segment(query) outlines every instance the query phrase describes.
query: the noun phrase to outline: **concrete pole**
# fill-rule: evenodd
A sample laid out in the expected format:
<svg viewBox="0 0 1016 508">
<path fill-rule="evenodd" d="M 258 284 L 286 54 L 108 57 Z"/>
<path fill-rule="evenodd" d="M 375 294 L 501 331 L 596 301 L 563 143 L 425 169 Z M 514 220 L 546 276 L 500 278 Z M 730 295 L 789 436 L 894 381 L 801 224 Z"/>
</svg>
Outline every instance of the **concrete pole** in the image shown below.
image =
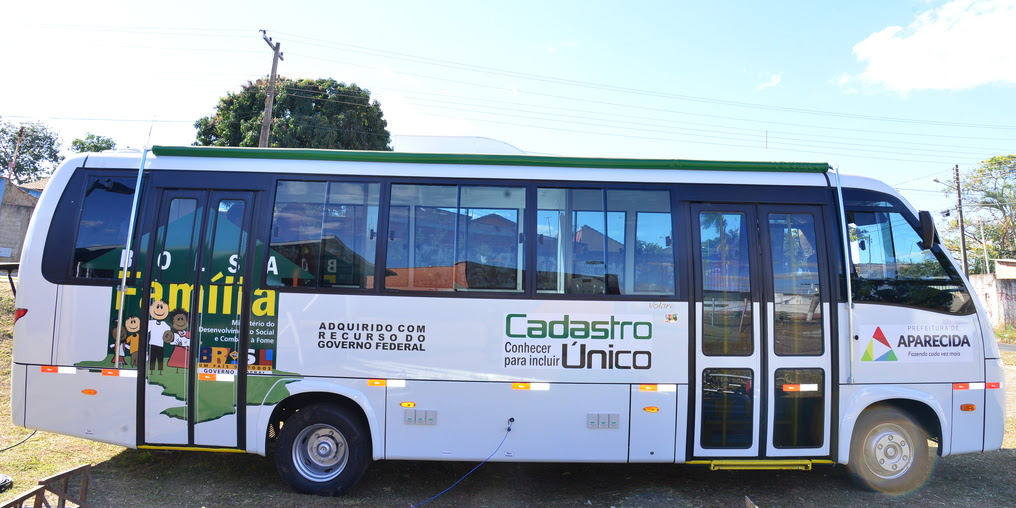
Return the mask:
<svg viewBox="0 0 1016 508">
<path fill-rule="evenodd" d="M 272 120 L 272 112 L 274 99 L 277 70 L 279 60 L 283 59 L 282 55 L 280 51 L 281 43 L 273 43 L 271 38 L 267 37 L 266 32 L 262 30 L 263 37 L 266 42 L 273 50 L 273 61 L 266 98 L 258 147 L 269 147 L 270 128 Z"/>
<path fill-rule="evenodd" d="M 962 268 L 964 276 L 968 275 L 968 262 L 966 244 L 964 221 L 963 213 L 961 185 L 958 167 L 958 165 L 954 165 L 954 175 L 957 192 L 957 203 L 959 230 L 960 234 L 961 254 Z"/>
</svg>

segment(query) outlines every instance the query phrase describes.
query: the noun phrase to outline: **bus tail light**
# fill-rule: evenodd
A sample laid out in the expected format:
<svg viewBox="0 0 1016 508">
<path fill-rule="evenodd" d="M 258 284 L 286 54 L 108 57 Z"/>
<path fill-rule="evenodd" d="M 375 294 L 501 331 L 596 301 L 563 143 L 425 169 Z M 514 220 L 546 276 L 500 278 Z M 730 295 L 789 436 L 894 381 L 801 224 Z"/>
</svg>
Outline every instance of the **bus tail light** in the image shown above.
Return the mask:
<svg viewBox="0 0 1016 508">
<path fill-rule="evenodd" d="M 16 323 L 21 317 L 25 316 L 28 312 L 26 308 L 16 308 L 14 312 L 14 323 Z"/>
</svg>

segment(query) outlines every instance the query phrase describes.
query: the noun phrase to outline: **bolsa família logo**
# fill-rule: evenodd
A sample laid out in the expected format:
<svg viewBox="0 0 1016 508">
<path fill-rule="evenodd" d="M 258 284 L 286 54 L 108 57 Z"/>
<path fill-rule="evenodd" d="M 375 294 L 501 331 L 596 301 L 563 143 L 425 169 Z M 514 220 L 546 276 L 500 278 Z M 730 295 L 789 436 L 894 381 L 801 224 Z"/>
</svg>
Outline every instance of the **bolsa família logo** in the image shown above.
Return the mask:
<svg viewBox="0 0 1016 508">
<path fill-rule="evenodd" d="M 880 327 L 877 327 L 871 338 L 868 345 L 863 354 L 861 360 L 865 362 L 876 361 L 897 361 L 898 359 Z"/>
<path fill-rule="evenodd" d="M 504 351 L 505 367 L 552 367 L 572 369 L 651 369 L 652 363 L 651 340 L 653 336 L 653 322 L 627 316 L 598 316 L 594 317 L 565 315 L 530 315 L 519 313 L 506 315 L 504 332 L 507 339 Z"/>
</svg>

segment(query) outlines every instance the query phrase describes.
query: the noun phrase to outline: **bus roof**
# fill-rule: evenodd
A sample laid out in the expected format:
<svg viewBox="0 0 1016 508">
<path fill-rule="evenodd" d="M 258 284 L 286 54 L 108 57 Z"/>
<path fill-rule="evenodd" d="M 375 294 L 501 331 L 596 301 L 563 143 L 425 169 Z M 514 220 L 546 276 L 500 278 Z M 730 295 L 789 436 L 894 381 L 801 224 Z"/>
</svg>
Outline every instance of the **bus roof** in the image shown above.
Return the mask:
<svg viewBox="0 0 1016 508">
<path fill-rule="evenodd" d="M 393 163 L 444 164 L 518 166 L 605 168 L 610 169 L 662 169 L 810 173 L 826 173 L 829 169 L 828 163 L 720 161 L 661 159 L 594 158 L 520 155 L 415 153 L 399 152 L 307 149 L 215 147 L 196 147 L 154 146 L 151 151 L 158 156 L 204 157 L 330 161 L 380 162 Z"/>
</svg>

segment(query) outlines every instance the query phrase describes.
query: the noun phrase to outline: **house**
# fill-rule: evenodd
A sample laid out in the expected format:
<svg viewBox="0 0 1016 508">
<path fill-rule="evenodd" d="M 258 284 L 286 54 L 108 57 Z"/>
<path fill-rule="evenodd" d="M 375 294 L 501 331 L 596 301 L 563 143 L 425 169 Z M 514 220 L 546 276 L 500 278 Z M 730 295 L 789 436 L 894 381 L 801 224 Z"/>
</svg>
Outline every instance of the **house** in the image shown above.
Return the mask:
<svg viewBox="0 0 1016 508">
<path fill-rule="evenodd" d="M 38 197 L 23 189 L 6 178 L 2 178 L 2 188 L 0 188 L 0 262 L 20 262 L 22 247 L 31 216 L 38 201 Z"/>
<path fill-rule="evenodd" d="M 21 189 L 38 198 L 48 183 L 50 178 L 44 178 L 37 181 L 18 185 Z"/>
</svg>

